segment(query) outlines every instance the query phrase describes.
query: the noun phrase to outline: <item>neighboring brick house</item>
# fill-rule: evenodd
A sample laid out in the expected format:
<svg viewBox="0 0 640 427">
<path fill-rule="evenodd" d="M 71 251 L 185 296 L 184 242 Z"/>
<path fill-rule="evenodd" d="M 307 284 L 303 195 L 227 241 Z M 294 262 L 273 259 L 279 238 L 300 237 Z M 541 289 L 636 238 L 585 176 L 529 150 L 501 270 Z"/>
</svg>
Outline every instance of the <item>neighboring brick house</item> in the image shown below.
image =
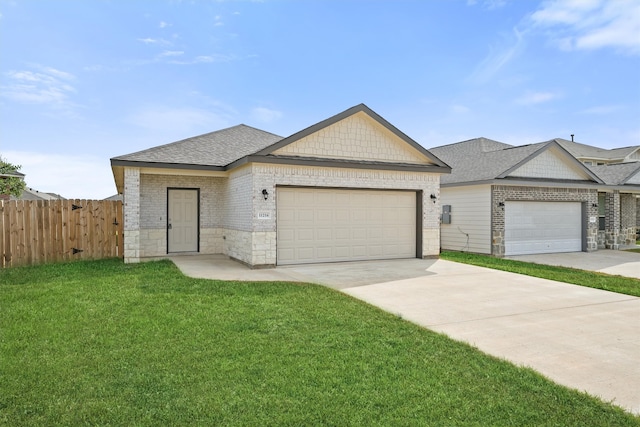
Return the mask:
<svg viewBox="0 0 640 427">
<path fill-rule="evenodd" d="M 640 215 L 640 163 L 636 161 L 640 147 L 611 150 L 604 150 L 561 139 L 523 146 L 514 146 L 483 138 L 479 138 L 434 148 L 429 150 L 452 167 L 452 174 L 444 176 L 441 181 L 441 203 L 444 209 L 441 232 L 442 248 L 446 250 L 460 250 L 499 256 L 523 254 L 582 251 L 593 251 L 604 248 L 618 249 L 620 245 L 635 244 L 635 233 Z"/>
<path fill-rule="evenodd" d="M 241 125 L 110 159 L 118 192 L 124 195 L 125 262 L 131 262 L 171 254 L 225 254 L 253 267 L 267 267 L 286 264 L 438 256 L 440 248 L 440 175 L 450 173 L 450 167 L 366 106 L 361 104 L 285 138 L 247 126 Z"/>
</svg>

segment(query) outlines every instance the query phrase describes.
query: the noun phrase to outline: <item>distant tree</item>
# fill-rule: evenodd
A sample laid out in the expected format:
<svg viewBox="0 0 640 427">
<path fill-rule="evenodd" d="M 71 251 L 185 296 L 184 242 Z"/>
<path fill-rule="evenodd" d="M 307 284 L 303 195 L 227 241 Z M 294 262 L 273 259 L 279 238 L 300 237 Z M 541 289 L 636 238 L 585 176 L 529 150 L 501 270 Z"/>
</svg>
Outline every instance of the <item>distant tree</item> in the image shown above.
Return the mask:
<svg viewBox="0 0 640 427">
<path fill-rule="evenodd" d="M 19 198 L 26 186 L 26 184 L 22 176 L 15 173 L 21 169 L 21 165 L 15 165 L 10 163 L 1 156 L 0 157 L 0 197 L 3 195 L 8 196 L 12 195 Z"/>
</svg>

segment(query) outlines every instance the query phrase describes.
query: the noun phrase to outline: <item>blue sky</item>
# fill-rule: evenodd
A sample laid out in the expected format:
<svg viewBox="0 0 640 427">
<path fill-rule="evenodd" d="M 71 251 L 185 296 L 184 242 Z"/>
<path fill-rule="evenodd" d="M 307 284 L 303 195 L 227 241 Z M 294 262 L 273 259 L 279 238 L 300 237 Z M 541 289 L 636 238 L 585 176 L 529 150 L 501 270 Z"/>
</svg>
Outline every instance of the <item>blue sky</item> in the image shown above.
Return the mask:
<svg viewBox="0 0 640 427">
<path fill-rule="evenodd" d="M 578 0 L 556 1 L 500 0 L 381 1 L 308 1 L 50 0 L 0 0 L 0 154 L 11 162 L 21 164 L 28 185 L 40 191 L 55 192 L 69 198 L 104 198 L 116 192 L 109 164 L 110 158 L 242 123 L 286 136 L 360 103 L 364 103 L 426 148 L 482 136 L 518 146 L 560 137 L 607 148 L 640 144 L 640 3 L 636 0 Z"/>
</svg>

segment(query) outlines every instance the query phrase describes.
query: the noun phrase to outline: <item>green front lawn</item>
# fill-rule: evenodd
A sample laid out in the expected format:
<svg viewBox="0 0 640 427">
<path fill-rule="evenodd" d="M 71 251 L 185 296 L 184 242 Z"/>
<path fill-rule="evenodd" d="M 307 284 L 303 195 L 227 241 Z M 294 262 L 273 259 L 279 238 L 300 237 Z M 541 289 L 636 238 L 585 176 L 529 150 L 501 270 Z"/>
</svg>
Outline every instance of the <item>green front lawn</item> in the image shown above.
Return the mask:
<svg viewBox="0 0 640 427">
<path fill-rule="evenodd" d="M 595 398 L 554 384 L 534 372 L 480 353 L 475 349 L 419 327 L 331 289 L 313 285 L 285 283 L 249 283 L 200 280 L 185 277 L 168 261 L 124 265 L 120 260 L 103 260 L 0 270 L 0 424 L 15 426 L 54 425 L 189 425 L 294 426 L 503 425 L 525 426 L 536 425 L 591 426 L 640 425 L 640 419 Z"/>
<path fill-rule="evenodd" d="M 442 259 L 484 267 L 512 272 L 547 279 L 605 290 L 640 297 L 640 280 L 631 278 L 556 266 L 545 265 L 493 257 L 492 256 L 460 252 L 443 252 L 439 255 Z"/>
</svg>

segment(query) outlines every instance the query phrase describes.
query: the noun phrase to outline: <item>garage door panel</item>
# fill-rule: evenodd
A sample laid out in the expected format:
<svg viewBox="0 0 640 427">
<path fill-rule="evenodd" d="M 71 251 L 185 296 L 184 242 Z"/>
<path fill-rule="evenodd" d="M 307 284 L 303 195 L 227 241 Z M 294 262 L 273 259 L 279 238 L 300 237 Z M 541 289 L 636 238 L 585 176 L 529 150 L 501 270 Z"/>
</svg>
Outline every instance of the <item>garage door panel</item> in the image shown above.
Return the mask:
<svg viewBox="0 0 640 427">
<path fill-rule="evenodd" d="M 278 190 L 277 205 L 277 263 L 281 265 L 300 263 L 414 257 L 416 248 L 416 192 L 364 190 L 313 189 L 283 188 Z"/>
<path fill-rule="evenodd" d="M 369 247 L 368 255 L 375 257 L 380 257 L 384 255 L 385 254 L 383 245 L 373 245 Z"/>
<path fill-rule="evenodd" d="M 279 240 L 288 241 L 294 241 L 295 239 L 295 230 L 288 229 L 286 230 L 282 230 L 282 231 L 278 236 Z"/>
<path fill-rule="evenodd" d="M 333 216 L 334 222 L 339 222 L 337 223 L 344 222 L 348 222 L 350 217 L 350 215 L 349 210 L 345 209 L 335 209 L 333 212 Z"/>
<path fill-rule="evenodd" d="M 333 219 L 333 213 L 331 210 L 327 209 L 319 209 L 314 213 L 316 213 L 316 217 L 315 218 L 316 222 L 322 222 L 331 223 Z"/>
<path fill-rule="evenodd" d="M 333 239 L 333 230 L 329 228 L 319 228 L 317 229 L 316 238 L 319 240 L 325 240 L 332 241 Z"/>
<path fill-rule="evenodd" d="M 354 227 L 350 229 L 350 239 L 353 240 L 366 240 L 369 238 L 369 234 L 371 230 L 361 226 L 359 227 L 355 227 L 354 225 Z"/>
<path fill-rule="evenodd" d="M 298 229 L 296 235 L 296 240 L 301 241 L 311 241 L 315 240 L 315 236 L 314 235 L 315 233 L 313 229 L 309 228 L 301 228 L 303 229 Z"/>
<path fill-rule="evenodd" d="M 295 258 L 302 260 L 310 261 L 314 259 L 315 257 L 315 252 L 314 248 L 308 247 L 298 247 L 295 252 Z"/>
<path fill-rule="evenodd" d="M 582 251 L 582 208 L 580 202 L 535 202 L 529 201 L 525 202 L 507 201 L 505 205 L 505 255 L 513 255 L 564 252 Z"/>
<path fill-rule="evenodd" d="M 314 219 L 315 212 L 312 210 L 301 209 L 296 212 L 297 221 L 301 222 L 304 221 L 311 223 L 313 223 Z"/>
<path fill-rule="evenodd" d="M 290 221 L 294 220 L 295 216 L 295 210 L 291 209 L 282 209 L 282 210 L 278 212 L 278 216 L 285 221 Z"/>
<path fill-rule="evenodd" d="M 338 246 L 334 248 L 334 253 L 336 258 L 343 258 L 345 259 L 350 257 L 351 255 L 351 247 L 349 246 Z"/>
<path fill-rule="evenodd" d="M 291 248 L 283 248 L 282 250 L 278 252 L 278 255 L 282 261 L 288 261 L 298 259 L 295 255 L 295 249 Z"/>
<path fill-rule="evenodd" d="M 363 222 L 368 220 L 368 212 L 364 209 L 353 209 L 351 212 L 351 219 L 354 221 L 363 221 Z"/>
</svg>

